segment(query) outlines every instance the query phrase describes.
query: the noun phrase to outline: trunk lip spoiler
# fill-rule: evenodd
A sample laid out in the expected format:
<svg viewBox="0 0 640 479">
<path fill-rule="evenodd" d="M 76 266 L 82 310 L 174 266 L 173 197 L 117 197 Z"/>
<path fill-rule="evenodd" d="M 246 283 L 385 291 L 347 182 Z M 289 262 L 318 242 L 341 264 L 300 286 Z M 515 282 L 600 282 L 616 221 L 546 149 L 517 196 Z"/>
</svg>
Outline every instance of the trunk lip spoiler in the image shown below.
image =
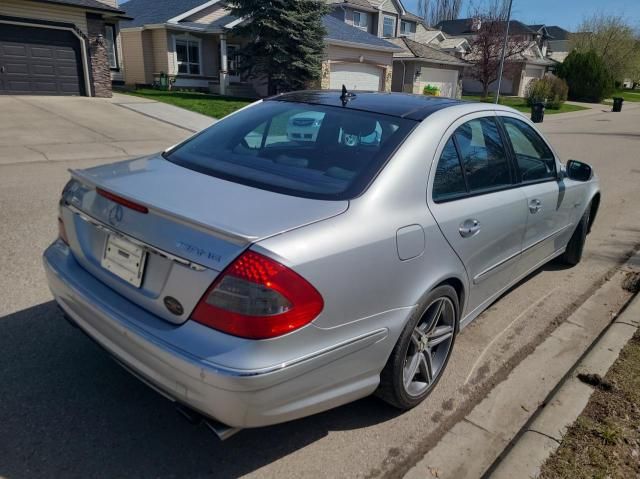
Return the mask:
<svg viewBox="0 0 640 479">
<path fill-rule="evenodd" d="M 128 200 L 135 202 L 149 209 L 149 211 L 164 217 L 181 223 L 186 226 L 193 227 L 239 246 L 245 246 L 259 240 L 260 238 L 236 232 L 221 229 L 166 210 L 150 204 L 144 201 L 119 192 L 114 191 L 107 187 L 98 184 L 91 176 L 80 170 L 74 169 L 68 169 L 69 172 L 73 178 L 93 188 L 99 188 Z"/>
</svg>

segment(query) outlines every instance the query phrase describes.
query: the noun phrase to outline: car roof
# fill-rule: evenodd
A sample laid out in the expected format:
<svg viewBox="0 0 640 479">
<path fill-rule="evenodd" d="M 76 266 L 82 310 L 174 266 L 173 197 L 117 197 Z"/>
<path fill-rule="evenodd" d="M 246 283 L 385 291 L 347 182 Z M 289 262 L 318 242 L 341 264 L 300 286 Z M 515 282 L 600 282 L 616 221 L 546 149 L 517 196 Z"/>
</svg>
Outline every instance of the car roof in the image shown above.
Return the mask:
<svg viewBox="0 0 640 479">
<path fill-rule="evenodd" d="M 350 96 L 347 101 L 343 103 L 340 90 L 318 90 L 316 91 L 304 91 L 287 93 L 270 97 L 265 101 L 282 101 L 341 107 L 421 121 L 436 111 L 459 105 L 481 104 L 480 103 L 440 97 L 402 93 L 393 93 L 366 91 L 358 91 L 350 92 Z"/>
</svg>

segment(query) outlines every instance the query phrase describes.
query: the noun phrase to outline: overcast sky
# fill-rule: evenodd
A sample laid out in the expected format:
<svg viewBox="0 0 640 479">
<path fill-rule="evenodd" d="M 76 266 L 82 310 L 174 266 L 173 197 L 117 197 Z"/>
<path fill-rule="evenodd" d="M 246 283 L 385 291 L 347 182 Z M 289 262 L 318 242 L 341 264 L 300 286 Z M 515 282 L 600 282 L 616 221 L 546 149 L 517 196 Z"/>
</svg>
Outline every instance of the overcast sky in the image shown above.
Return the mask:
<svg viewBox="0 0 640 479">
<path fill-rule="evenodd" d="M 513 11 L 512 18 L 531 24 L 539 23 L 549 25 L 557 25 L 573 31 L 580 23 L 585 16 L 603 12 L 610 15 L 619 15 L 624 17 L 634 26 L 640 28 L 640 0 L 513 0 Z M 416 13 L 417 0 L 402 0 L 405 7 Z M 471 0 L 464 0 L 467 6 Z"/>
</svg>

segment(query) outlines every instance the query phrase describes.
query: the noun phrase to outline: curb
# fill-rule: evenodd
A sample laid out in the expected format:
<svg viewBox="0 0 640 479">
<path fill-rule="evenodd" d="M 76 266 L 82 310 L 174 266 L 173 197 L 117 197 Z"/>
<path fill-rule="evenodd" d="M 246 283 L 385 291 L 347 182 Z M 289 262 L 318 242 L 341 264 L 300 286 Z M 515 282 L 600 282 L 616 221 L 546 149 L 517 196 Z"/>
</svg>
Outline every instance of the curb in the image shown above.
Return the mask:
<svg viewBox="0 0 640 479">
<path fill-rule="evenodd" d="M 454 479 L 488 477 L 525 434 L 532 422 L 549 401 L 576 369 L 585 356 L 612 326 L 619 311 L 613 315 L 606 305 L 611 297 L 620 294 L 622 282 L 629 272 L 640 271 L 640 254 L 636 254 L 618 268 L 616 272 L 540 344 L 514 368 L 505 380 L 495 386 L 483 400 L 463 419 L 453 426 L 405 475 L 405 479 L 450 478 Z M 540 457 L 547 458 L 544 448 L 550 451 L 558 445 L 560 432 L 564 432 L 566 425 L 552 430 L 560 424 L 553 424 L 549 427 L 540 426 L 526 435 L 531 438 L 542 437 Z M 523 465 L 501 477 L 530 477 L 520 469 Z M 576 418 L 586 404 L 572 404 L 572 400 L 563 402 L 577 409 Z M 533 454 L 533 448 L 528 445 L 523 453 Z M 631 296 L 629 292 L 623 311 L 630 304 Z M 575 387 L 582 387 L 591 388 L 581 383 Z M 640 307 L 640 302 L 634 302 L 634 307 Z M 547 429 L 553 432 L 545 436 Z M 600 372 L 595 367 L 591 372 Z"/>
<path fill-rule="evenodd" d="M 636 296 L 591 348 L 583 359 L 576 366 L 567 379 L 553 395 L 539 414 L 533 416 L 531 422 L 524 430 L 511 449 L 506 451 L 506 455 L 492 466 L 486 476 L 495 479 L 504 479 L 516 477 L 538 477 L 541 468 L 551 454 L 559 447 L 568 427 L 574 423 L 589 401 L 594 389 L 577 378 L 578 373 L 600 374 L 603 378 L 619 356 L 620 352 L 640 327 L 640 296 Z"/>
</svg>

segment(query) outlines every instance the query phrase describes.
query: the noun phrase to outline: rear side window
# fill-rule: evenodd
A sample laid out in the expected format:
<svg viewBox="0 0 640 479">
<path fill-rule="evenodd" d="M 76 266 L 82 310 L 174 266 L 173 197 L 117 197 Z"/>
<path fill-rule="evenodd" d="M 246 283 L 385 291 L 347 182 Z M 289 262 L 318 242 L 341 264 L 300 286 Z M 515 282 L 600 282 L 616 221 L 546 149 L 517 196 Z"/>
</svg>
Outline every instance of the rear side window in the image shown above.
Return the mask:
<svg viewBox="0 0 640 479">
<path fill-rule="evenodd" d="M 541 137 L 537 134 L 533 128 L 521 121 L 513 118 L 503 117 L 502 120 L 513 149 L 521 176 L 523 182 L 544 180 L 556 178 L 556 167 L 554 155 Z"/>
<path fill-rule="evenodd" d="M 267 101 L 224 119 L 165 155 L 168 160 L 180 165 L 215 177 L 281 193 L 320 199 L 349 199 L 359 195 L 368 185 L 417 123 L 410 120 L 352 109 L 282 101 Z"/>
<path fill-rule="evenodd" d="M 507 156 L 495 119 L 487 117 L 472 120 L 459 127 L 454 134 L 464 173 L 470 191 L 474 192 L 504 186 L 511 184 L 511 178 Z"/>
<path fill-rule="evenodd" d="M 459 157 L 452 137 L 445 146 L 437 166 L 433 188 L 433 197 L 434 201 L 444 201 L 460 195 L 466 193 L 466 188 Z"/>
</svg>

